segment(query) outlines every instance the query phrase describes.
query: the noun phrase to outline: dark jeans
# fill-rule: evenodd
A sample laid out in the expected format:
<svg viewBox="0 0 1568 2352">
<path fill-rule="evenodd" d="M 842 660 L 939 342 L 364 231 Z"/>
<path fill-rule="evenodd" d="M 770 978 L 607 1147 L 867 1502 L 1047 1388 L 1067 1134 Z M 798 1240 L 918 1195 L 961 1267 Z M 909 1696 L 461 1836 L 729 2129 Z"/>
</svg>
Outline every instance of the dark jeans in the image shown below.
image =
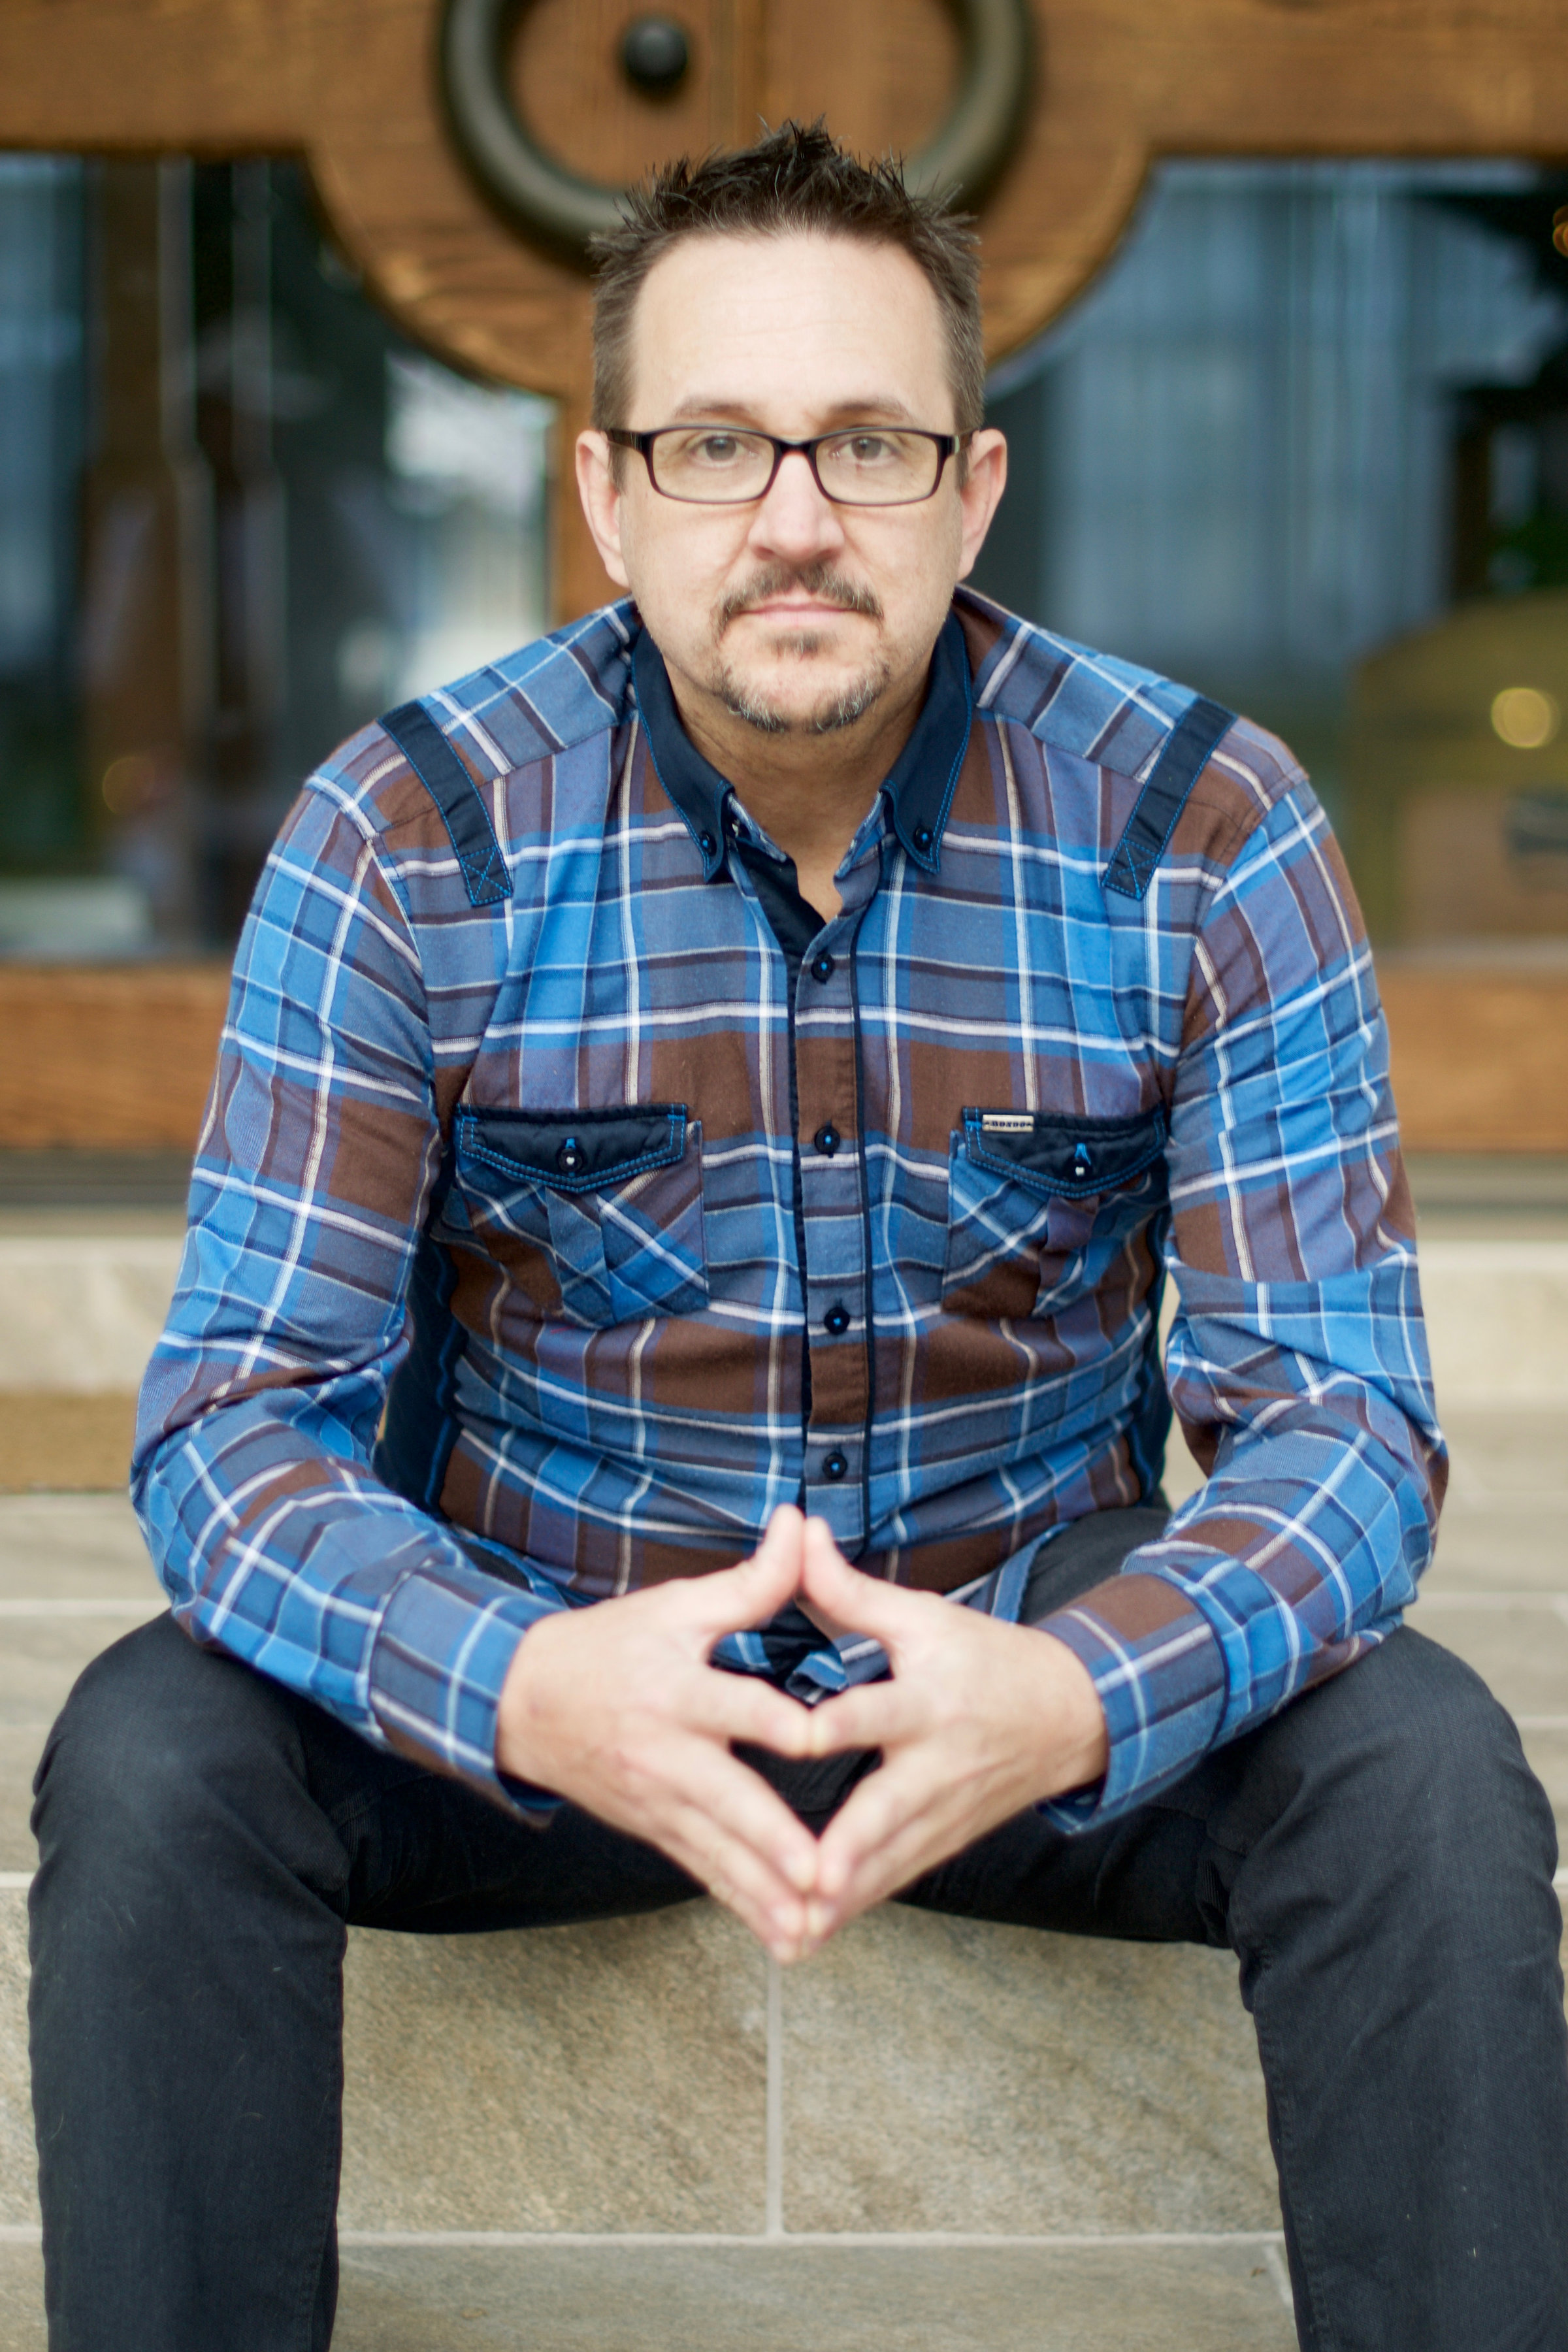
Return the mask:
<svg viewBox="0 0 1568 2352">
<path fill-rule="evenodd" d="M 539 1833 L 450 1780 L 374 1750 L 318 1710 L 230 1659 L 196 1650 L 166 1617 L 121 1640 L 85 1672 L 51 1737 L 37 1781 L 40 1868 L 32 1893 L 32 2043 L 51 2347 L 64 2352 L 321 2352 L 332 2331 L 342 2073 L 342 1965 L 348 1923 L 440 1933 L 522 1927 L 649 1910 L 697 1891 L 659 1854 L 567 1808 Z M 915 1885 L 903 1899 L 950 1912 L 1079 1933 L 1229 1946 L 1258 2030 L 1301 2343 L 1316 2352 L 1557 2352 L 1568 2347 L 1568 2089 L 1552 1817 L 1508 1718 L 1467 1666 L 1407 1630 L 1208 1760 L 1168 1796 L 1098 1832 L 1068 1840 L 1029 1812 Z M 1110 1571 L 1160 1516 L 1104 1514 L 1048 1548 L 1027 1612 L 1036 1618 Z M 868 1759 L 769 1773 L 808 1819 L 825 1818 Z"/>
</svg>

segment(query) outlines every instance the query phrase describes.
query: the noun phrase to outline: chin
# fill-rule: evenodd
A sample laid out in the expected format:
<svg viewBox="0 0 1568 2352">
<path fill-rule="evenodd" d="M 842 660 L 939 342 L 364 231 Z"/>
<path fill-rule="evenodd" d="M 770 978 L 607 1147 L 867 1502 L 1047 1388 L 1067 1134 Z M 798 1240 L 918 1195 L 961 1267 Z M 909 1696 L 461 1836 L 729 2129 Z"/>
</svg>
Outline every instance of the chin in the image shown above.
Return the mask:
<svg viewBox="0 0 1568 2352">
<path fill-rule="evenodd" d="M 743 672 L 727 666 L 719 683 L 720 696 L 731 714 L 766 733 L 829 733 L 852 725 L 872 709 L 887 687 L 889 673 L 885 664 L 805 676 L 798 662 L 782 673 L 765 668 Z"/>
</svg>

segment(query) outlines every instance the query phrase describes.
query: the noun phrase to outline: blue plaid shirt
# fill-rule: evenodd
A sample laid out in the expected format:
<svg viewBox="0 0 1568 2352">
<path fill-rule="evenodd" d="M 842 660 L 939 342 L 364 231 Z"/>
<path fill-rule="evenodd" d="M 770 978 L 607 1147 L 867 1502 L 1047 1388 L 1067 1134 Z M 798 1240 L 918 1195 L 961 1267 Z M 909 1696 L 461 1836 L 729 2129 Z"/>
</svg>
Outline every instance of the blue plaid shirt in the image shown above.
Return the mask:
<svg viewBox="0 0 1568 2352">
<path fill-rule="evenodd" d="M 623 603 L 366 729 L 308 782 L 271 855 L 240 944 L 218 1069 L 196 1153 L 181 1278 L 143 1388 L 132 1491 L 179 1622 L 326 1707 L 361 1733 L 528 1806 L 494 1764 L 496 1706 L 515 1648 L 542 1613 L 744 1558 L 780 1502 L 801 1500 L 864 1570 L 1016 1619 L 1037 1549 L 1080 1517 L 1153 1496 L 1173 1402 L 1208 1481 L 1113 1579 L 1044 1622 L 1090 1670 L 1110 1727 L 1106 1779 L 1047 1809 L 1072 1828 L 1142 1801 L 1393 1628 L 1429 1555 L 1444 1473 L 1373 962 L 1337 846 L 1305 779 L 1276 740 L 1170 682 L 1029 627 L 962 589 L 936 648 L 922 715 L 838 868 L 843 910 L 826 924 L 800 899 L 791 866 L 682 731 L 658 653 Z M 886 1667 L 870 1642 L 828 1643 L 793 1612 L 721 1654 L 809 1699 Z M 1163 1367 L 1156 1322 L 1166 1273 L 1179 1302 Z"/>
</svg>

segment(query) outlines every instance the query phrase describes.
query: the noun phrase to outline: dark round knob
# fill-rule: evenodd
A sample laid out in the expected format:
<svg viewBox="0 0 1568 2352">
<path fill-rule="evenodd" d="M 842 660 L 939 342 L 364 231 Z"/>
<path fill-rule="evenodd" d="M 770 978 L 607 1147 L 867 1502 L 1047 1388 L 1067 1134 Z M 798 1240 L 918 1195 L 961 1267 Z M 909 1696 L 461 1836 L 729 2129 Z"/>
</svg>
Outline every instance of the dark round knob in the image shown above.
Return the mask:
<svg viewBox="0 0 1568 2352">
<path fill-rule="evenodd" d="M 832 1482 L 841 1481 L 847 1474 L 848 1467 L 847 1459 L 842 1452 L 836 1450 L 826 1456 L 822 1465 L 824 1477 Z"/>
<path fill-rule="evenodd" d="M 811 966 L 813 976 L 820 983 L 826 984 L 835 970 L 835 960 L 831 954 L 823 952 L 815 959 Z"/>
<path fill-rule="evenodd" d="M 673 93 L 684 78 L 690 59 L 688 36 L 679 24 L 668 17 L 650 16 L 636 19 L 626 30 L 620 50 L 622 67 L 632 85 L 647 96 L 661 97 Z"/>
<path fill-rule="evenodd" d="M 932 845 L 933 834 L 930 827 L 922 824 L 916 827 L 913 835 L 914 847 L 923 856 L 929 852 Z"/>
<path fill-rule="evenodd" d="M 699 837 L 699 845 L 704 858 L 711 857 L 717 845 L 713 835 L 708 831 L 703 831 Z"/>
<path fill-rule="evenodd" d="M 824 1318 L 824 1327 L 830 1336 L 840 1337 L 848 1329 L 851 1319 L 848 1310 L 842 1302 L 836 1302 L 827 1311 Z"/>
<path fill-rule="evenodd" d="M 568 1136 L 563 1142 L 557 1151 L 556 1160 L 558 1168 L 562 1173 L 570 1176 L 579 1171 L 583 1165 L 584 1156 L 579 1139 L 574 1136 Z"/>
<path fill-rule="evenodd" d="M 841 1139 L 837 1130 L 831 1122 L 826 1122 L 817 1129 L 814 1138 L 815 1147 L 819 1153 L 831 1157 L 837 1152 Z"/>
</svg>

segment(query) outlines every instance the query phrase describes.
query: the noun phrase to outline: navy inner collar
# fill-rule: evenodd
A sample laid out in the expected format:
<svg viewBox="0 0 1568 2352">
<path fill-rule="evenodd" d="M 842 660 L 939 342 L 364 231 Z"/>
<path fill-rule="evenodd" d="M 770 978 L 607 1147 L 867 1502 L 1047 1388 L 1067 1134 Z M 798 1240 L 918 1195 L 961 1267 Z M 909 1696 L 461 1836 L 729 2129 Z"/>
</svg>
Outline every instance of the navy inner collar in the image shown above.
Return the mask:
<svg viewBox="0 0 1568 2352">
<path fill-rule="evenodd" d="M 933 650 L 925 699 L 911 735 L 881 786 L 898 838 L 912 861 L 928 874 L 937 871 L 942 835 L 973 722 L 973 694 L 965 639 L 956 615 L 950 612 Z M 662 656 L 645 626 L 632 644 L 634 688 L 658 781 L 691 834 L 710 880 L 722 866 L 725 807 L 734 787 L 694 746 L 681 722 Z"/>
</svg>

